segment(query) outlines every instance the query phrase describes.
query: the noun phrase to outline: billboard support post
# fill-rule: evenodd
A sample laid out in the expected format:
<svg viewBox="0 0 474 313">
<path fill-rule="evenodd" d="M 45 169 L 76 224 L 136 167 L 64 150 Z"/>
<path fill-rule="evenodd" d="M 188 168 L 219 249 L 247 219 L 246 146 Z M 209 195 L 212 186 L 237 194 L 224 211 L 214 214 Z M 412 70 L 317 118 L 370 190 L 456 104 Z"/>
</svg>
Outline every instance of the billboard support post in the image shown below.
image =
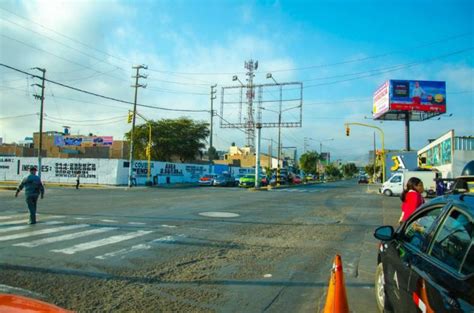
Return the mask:
<svg viewBox="0 0 474 313">
<path fill-rule="evenodd" d="M 405 134 L 406 150 L 409 151 L 410 151 L 410 115 L 408 111 L 405 116 Z"/>
</svg>

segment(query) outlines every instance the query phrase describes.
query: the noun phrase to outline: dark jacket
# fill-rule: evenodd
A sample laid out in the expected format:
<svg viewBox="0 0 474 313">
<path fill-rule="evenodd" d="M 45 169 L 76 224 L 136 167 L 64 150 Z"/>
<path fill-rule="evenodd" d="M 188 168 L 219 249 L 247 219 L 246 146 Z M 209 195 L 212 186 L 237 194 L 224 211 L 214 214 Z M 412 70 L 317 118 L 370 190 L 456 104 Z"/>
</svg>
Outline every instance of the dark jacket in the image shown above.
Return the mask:
<svg viewBox="0 0 474 313">
<path fill-rule="evenodd" d="M 34 174 L 30 174 L 30 175 L 23 179 L 17 189 L 18 192 L 25 188 L 25 195 L 26 197 L 31 196 L 39 196 L 39 195 L 43 196 L 44 194 L 44 188 L 40 178 Z"/>
</svg>

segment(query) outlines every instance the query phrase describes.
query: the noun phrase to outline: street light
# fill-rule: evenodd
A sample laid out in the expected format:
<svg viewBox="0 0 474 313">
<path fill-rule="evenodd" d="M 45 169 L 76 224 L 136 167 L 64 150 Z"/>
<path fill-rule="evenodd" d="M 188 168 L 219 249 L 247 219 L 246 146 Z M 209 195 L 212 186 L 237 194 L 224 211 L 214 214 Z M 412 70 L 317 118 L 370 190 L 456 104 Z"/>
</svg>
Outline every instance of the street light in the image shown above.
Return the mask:
<svg viewBox="0 0 474 313">
<path fill-rule="evenodd" d="M 272 73 L 267 73 L 266 77 L 267 79 L 271 79 L 280 87 L 280 91 L 279 95 L 280 97 L 279 106 L 279 110 L 278 112 L 274 111 L 272 112 L 276 112 L 278 115 L 278 151 L 277 155 L 278 160 L 277 167 L 277 184 L 279 185 L 280 166 L 281 150 L 281 124 L 282 104 L 282 86 L 276 81 L 272 75 Z M 267 109 L 269 111 L 273 111 L 268 109 Z"/>
<path fill-rule="evenodd" d="M 232 79 L 234 81 L 238 81 L 243 87 L 244 85 L 240 80 L 237 75 L 234 75 Z"/>
</svg>

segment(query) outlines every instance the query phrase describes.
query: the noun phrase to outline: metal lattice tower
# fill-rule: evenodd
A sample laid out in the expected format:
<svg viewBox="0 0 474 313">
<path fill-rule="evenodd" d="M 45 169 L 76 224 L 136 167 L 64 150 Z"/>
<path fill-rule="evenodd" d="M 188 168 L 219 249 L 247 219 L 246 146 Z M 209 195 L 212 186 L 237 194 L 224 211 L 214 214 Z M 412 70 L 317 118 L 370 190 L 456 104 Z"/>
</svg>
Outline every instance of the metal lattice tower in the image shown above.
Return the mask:
<svg viewBox="0 0 474 313">
<path fill-rule="evenodd" d="M 246 140 L 247 146 L 254 149 L 255 145 L 255 127 L 254 114 L 253 101 L 255 97 L 255 93 L 253 83 L 253 79 L 255 75 L 254 72 L 258 67 L 258 61 L 254 62 L 251 58 L 251 60 L 245 62 L 245 68 L 249 71 L 246 73 L 247 77 L 247 90 L 246 94 L 247 100 L 247 117 L 245 118 L 246 132 L 247 137 Z"/>
</svg>

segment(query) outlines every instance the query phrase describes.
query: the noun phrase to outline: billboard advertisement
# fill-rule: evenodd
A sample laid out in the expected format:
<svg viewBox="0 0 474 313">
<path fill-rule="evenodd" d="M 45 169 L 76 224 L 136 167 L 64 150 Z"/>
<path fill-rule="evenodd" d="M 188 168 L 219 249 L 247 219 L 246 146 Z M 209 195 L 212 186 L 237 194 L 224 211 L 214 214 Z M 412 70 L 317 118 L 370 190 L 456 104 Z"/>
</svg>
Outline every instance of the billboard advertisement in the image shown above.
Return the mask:
<svg viewBox="0 0 474 313">
<path fill-rule="evenodd" d="M 387 81 L 378 88 L 373 97 L 373 117 L 376 118 L 382 115 L 388 111 L 389 109 L 389 82 Z"/>
<path fill-rule="evenodd" d="M 88 147 L 99 146 L 111 146 L 113 142 L 113 136 L 80 136 L 76 137 L 72 136 L 66 136 L 56 135 L 54 138 L 54 142 L 55 146 L 63 147 L 66 146 L 84 146 Z"/>
<path fill-rule="evenodd" d="M 373 109 L 373 117 L 377 119 L 388 112 L 398 112 L 409 111 L 433 113 L 441 114 L 446 112 L 446 83 L 442 81 L 401 80 L 389 80 L 379 87 L 374 94 Z"/>
</svg>

